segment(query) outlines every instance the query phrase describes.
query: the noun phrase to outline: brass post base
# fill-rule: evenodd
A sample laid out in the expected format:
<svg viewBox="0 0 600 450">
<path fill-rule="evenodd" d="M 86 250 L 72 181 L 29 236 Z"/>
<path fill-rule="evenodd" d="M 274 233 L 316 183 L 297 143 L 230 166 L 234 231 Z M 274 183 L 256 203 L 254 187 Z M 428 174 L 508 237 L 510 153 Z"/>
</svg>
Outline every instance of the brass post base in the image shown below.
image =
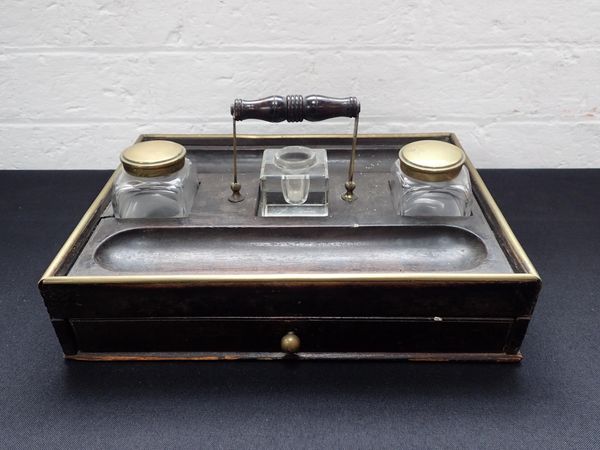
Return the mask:
<svg viewBox="0 0 600 450">
<path fill-rule="evenodd" d="M 344 201 L 349 202 L 349 203 L 354 201 L 358 198 L 357 197 L 354 193 L 354 189 L 356 188 L 356 183 L 353 181 L 347 181 L 345 184 L 346 191 L 341 197 Z"/>
<path fill-rule="evenodd" d="M 244 196 L 240 192 L 241 188 L 241 184 L 236 182 L 232 182 L 230 186 L 232 191 L 232 193 L 228 200 L 233 203 L 237 203 L 240 202 L 244 200 Z"/>
</svg>

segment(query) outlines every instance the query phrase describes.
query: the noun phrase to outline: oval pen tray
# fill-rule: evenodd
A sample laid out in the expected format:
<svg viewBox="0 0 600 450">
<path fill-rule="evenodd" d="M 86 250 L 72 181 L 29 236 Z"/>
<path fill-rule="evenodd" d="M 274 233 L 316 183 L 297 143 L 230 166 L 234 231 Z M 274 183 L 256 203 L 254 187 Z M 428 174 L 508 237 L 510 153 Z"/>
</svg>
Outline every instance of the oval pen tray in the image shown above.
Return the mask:
<svg viewBox="0 0 600 450">
<path fill-rule="evenodd" d="M 485 244 L 475 235 L 462 228 L 436 225 L 423 227 L 409 225 L 396 227 L 371 226 L 357 227 L 320 227 L 317 234 L 309 227 L 252 227 L 202 228 L 198 227 L 176 228 L 140 228 L 123 231 L 104 240 L 94 252 L 95 263 L 104 269 L 117 273 L 229 273 L 294 272 L 300 270 L 307 273 L 340 272 L 438 271 L 460 271 L 473 269 L 482 265 L 487 257 Z"/>
<path fill-rule="evenodd" d="M 184 145 L 197 170 L 200 186 L 189 219 L 115 219 L 110 205 L 110 181 L 40 281 L 40 287 L 66 355 L 76 359 L 135 359 L 152 354 L 152 358 L 203 359 L 214 357 L 287 357 L 279 348 L 279 338 L 288 331 L 302 333 L 302 350 L 293 357 L 389 357 L 409 359 L 449 359 L 520 360 L 519 350 L 539 289 L 539 277 L 509 228 L 473 166 L 467 161 L 476 200 L 471 216 L 447 218 L 402 217 L 395 212 L 389 185 L 392 165 L 402 145 L 418 139 L 438 139 L 459 145 L 454 135 L 371 135 L 358 138 L 355 173 L 357 199 L 352 204 L 342 200 L 349 159 L 350 140 L 349 136 L 238 136 L 238 174 L 245 200 L 236 204 L 228 201 L 231 170 L 231 137 L 223 136 L 152 135 L 140 139 L 169 139 Z M 329 162 L 329 215 L 325 217 L 261 217 L 257 215 L 260 164 L 263 149 L 297 145 L 326 149 Z M 375 329 L 384 329 L 391 321 L 398 324 L 389 331 L 397 338 L 397 345 L 384 344 L 386 334 L 378 341 Z M 343 343 L 329 335 L 334 328 L 341 334 L 364 330 Z M 362 332 L 375 336 L 371 346 L 359 342 Z"/>
</svg>

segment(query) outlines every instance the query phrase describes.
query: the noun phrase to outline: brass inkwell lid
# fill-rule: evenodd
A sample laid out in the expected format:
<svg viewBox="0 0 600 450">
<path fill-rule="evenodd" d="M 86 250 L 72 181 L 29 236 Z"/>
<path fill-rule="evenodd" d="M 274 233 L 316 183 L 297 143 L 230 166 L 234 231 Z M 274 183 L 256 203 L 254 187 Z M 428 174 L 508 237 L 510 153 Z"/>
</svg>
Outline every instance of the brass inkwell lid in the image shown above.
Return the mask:
<svg viewBox="0 0 600 450">
<path fill-rule="evenodd" d="M 120 159 L 126 172 L 134 176 L 147 177 L 154 177 L 166 175 L 176 172 L 184 166 L 186 153 L 185 147 L 172 141 L 160 140 L 153 140 L 135 144 L 125 149 L 121 154 Z"/>
<path fill-rule="evenodd" d="M 456 177 L 459 173 L 465 161 L 465 155 L 462 149 L 452 144 L 437 140 L 419 140 L 403 146 L 399 152 L 399 158 L 402 171 L 409 176 L 420 180 L 437 182 L 450 180 Z"/>
</svg>

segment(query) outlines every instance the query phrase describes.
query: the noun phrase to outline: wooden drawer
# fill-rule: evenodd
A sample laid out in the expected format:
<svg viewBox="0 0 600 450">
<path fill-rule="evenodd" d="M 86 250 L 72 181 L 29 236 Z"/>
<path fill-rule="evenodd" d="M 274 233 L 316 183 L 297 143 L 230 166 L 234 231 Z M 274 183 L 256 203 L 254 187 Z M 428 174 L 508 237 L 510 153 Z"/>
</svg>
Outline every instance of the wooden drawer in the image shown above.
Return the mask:
<svg viewBox="0 0 600 450">
<path fill-rule="evenodd" d="M 314 353 L 377 352 L 477 352 L 498 353 L 504 351 L 513 321 L 509 319 L 466 319 L 436 320 L 429 318 L 377 319 L 297 318 L 221 318 L 217 319 L 201 318 L 162 318 L 152 319 L 74 319 L 70 321 L 79 351 L 91 353 L 150 352 L 193 352 L 274 353 L 281 352 L 280 341 L 285 334 L 292 331 L 300 338 L 301 344 L 300 352 Z"/>
</svg>

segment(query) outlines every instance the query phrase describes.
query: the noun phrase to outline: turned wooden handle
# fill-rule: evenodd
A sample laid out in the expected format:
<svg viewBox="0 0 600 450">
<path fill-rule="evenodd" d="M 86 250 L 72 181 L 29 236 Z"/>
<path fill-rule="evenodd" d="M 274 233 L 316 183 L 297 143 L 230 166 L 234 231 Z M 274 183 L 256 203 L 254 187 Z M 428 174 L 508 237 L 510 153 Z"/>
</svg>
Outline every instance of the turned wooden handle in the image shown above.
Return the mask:
<svg viewBox="0 0 600 450">
<path fill-rule="evenodd" d="M 319 95 L 310 95 L 305 97 L 301 95 L 290 95 L 286 96 L 272 96 L 256 100 L 250 100 L 236 99 L 231 106 L 231 114 L 236 121 L 251 119 L 256 119 L 271 122 L 281 122 L 285 120 L 289 122 L 314 121 L 320 121 L 336 117 L 358 117 L 360 110 L 360 103 L 356 97 L 336 98 Z"/>
</svg>

